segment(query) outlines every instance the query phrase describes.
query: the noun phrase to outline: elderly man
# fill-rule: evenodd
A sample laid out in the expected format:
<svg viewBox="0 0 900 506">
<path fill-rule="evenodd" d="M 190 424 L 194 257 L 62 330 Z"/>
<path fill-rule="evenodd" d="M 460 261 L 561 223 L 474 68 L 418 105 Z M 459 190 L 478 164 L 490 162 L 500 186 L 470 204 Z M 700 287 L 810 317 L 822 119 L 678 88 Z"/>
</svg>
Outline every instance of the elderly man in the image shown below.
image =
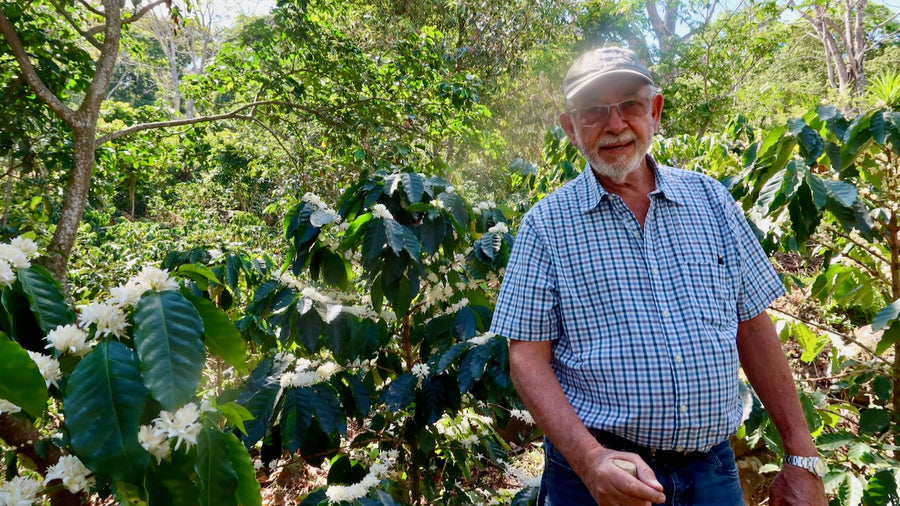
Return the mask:
<svg viewBox="0 0 900 506">
<path fill-rule="evenodd" d="M 700 504 L 722 506 L 743 504 L 735 459 L 728 440 L 741 423 L 738 369 L 741 365 L 780 432 L 786 453 L 785 464 L 771 488 L 772 504 L 825 505 L 822 464 L 808 430 L 780 341 L 766 309 L 784 288 L 731 196 L 721 184 L 706 175 L 658 165 L 648 153 L 664 102 L 648 70 L 631 50 L 604 47 L 582 55 L 570 68 L 563 83 L 567 109 L 559 117 L 561 126 L 589 163 L 583 174 L 532 207 L 521 223 L 496 308 L 492 331 L 508 338 L 512 380 L 526 405 L 545 434 L 545 467 L 538 503 L 559 506 L 599 503 L 603 505 Z"/>
</svg>

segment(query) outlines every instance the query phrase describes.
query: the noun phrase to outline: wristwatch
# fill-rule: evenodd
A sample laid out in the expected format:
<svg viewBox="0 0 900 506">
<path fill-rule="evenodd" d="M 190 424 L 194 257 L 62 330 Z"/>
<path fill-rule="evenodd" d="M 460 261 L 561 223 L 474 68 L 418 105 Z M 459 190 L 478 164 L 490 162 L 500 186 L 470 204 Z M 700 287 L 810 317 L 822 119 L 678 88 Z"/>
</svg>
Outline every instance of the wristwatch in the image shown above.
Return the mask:
<svg viewBox="0 0 900 506">
<path fill-rule="evenodd" d="M 807 457 L 792 455 L 785 455 L 783 460 L 784 464 L 787 464 L 802 468 L 808 471 L 819 478 L 823 478 L 827 471 L 827 467 L 821 458 L 817 456 Z"/>
</svg>

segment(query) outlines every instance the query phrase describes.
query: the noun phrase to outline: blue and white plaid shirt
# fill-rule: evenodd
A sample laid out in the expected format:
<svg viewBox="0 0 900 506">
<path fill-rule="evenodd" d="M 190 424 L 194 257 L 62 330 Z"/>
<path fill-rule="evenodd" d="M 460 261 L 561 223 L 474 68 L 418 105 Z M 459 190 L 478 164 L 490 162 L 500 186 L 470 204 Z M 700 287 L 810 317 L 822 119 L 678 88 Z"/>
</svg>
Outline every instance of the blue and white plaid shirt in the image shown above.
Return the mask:
<svg viewBox="0 0 900 506">
<path fill-rule="evenodd" d="M 757 316 L 785 289 L 732 197 L 719 182 L 703 174 L 657 165 L 648 157 L 657 179 L 643 230 L 619 196 L 605 192 L 588 165 L 584 173 L 535 205 L 522 220 L 504 278 L 491 330 L 510 339 L 526 341 L 554 341 L 552 366 L 571 405 L 587 427 L 609 431 L 643 446 L 668 450 L 706 450 L 733 434 L 741 422 L 736 334 L 738 322 Z"/>
</svg>

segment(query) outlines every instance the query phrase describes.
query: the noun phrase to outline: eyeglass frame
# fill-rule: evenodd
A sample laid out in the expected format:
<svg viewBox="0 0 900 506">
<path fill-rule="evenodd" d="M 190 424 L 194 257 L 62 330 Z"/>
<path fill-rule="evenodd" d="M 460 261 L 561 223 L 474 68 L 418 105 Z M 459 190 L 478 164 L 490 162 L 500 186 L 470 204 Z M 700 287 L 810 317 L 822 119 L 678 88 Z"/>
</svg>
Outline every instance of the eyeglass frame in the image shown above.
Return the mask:
<svg viewBox="0 0 900 506">
<path fill-rule="evenodd" d="M 568 113 L 579 118 L 579 122 L 585 127 L 593 127 L 608 122 L 611 117 L 611 110 L 614 106 L 622 119 L 634 119 L 640 117 L 639 115 L 625 115 L 621 109 L 621 105 L 630 102 L 646 102 L 649 106 L 647 112 L 652 111 L 652 100 L 659 94 L 659 90 L 654 87 L 650 87 L 650 93 L 645 97 L 632 97 L 616 103 L 604 104 L 596 104 L 583 108 L 574 108 L 569 102 Z M 579 113 L 594 108 L 605 108 L 606 112 L 604 118 L 592 123 L 585 123 L 582 121 Z"/>
</svg>

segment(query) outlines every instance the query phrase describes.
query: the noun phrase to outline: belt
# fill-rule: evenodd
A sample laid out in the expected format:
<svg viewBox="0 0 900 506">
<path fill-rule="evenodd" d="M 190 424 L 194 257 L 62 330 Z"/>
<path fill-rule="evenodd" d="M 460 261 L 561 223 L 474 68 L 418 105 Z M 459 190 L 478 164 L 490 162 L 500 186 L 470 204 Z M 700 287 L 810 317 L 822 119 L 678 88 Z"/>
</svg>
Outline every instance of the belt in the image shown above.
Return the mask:
<svg viewBox="0 0 900 506">
<path fill-rule="evenodd" d="M 595 429 L 588 429 L 598 442 L 605 447 L 612 450 L 638 454 L 643 459 L 648 462 L 653 462 L 662 464 L 669 463 L 684 463 L 685 461 L 699 459 L 706 457 L 709 452 L 695 451 L 663 450 L 642 446 L 615 434 L 603 430 Z"/>
</svg>

